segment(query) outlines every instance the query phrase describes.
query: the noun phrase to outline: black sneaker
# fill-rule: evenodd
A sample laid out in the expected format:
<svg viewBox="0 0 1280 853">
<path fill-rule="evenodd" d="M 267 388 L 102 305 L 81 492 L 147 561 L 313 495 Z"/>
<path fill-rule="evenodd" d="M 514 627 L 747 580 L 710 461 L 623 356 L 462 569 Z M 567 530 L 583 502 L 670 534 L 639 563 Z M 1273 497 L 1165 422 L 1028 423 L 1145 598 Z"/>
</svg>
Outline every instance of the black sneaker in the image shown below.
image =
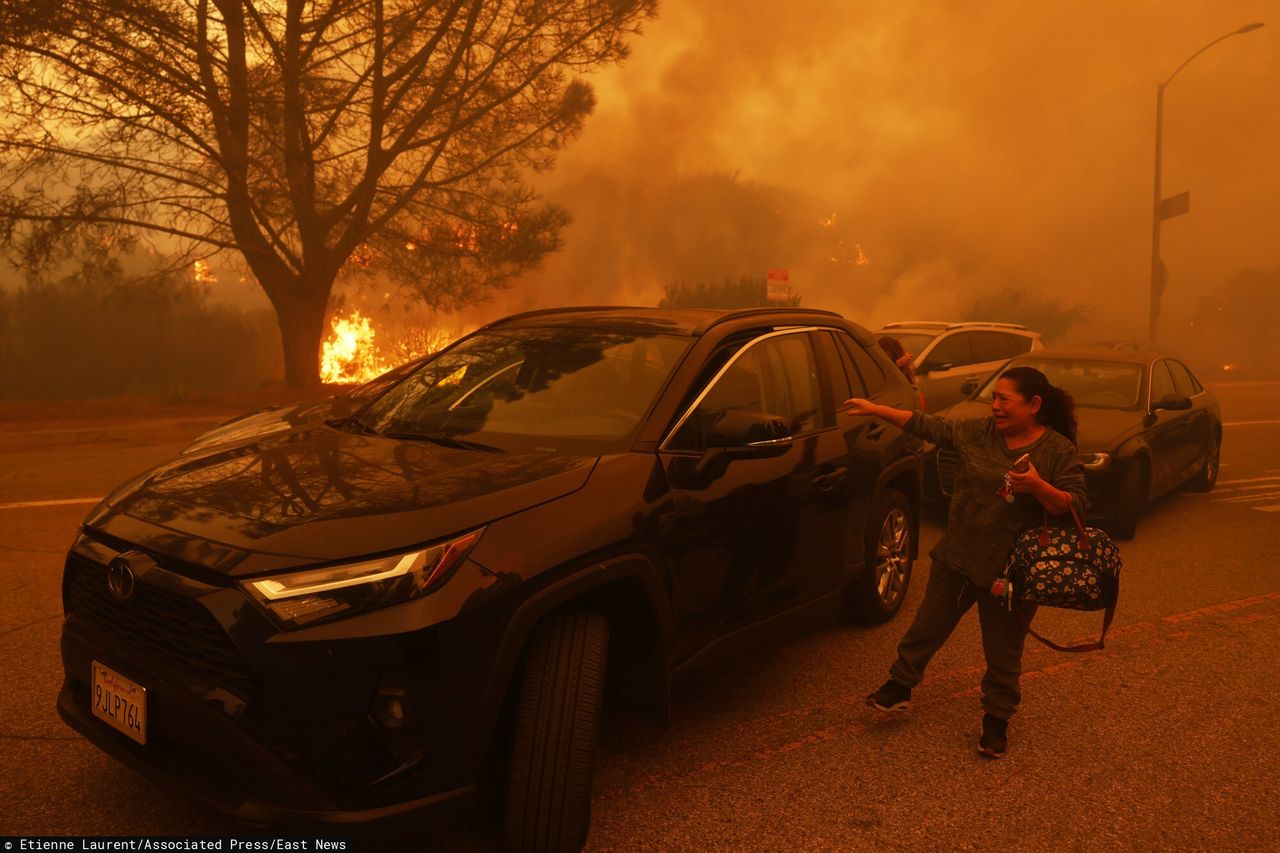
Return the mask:
<svg viewBox="0 0 1280 853">
<path fill-rule="evenodd" d="M 883 712 L 890 712 L 903 711 L 908 708 L 911 692 L 910 688 L 890 678 L 876 691 L 867 697 L 867 704 Z"/>
<path fill-rule="evenodd" d="M 982 722 L 982 733 L 979 744 L 979 753 L 986 757 L 996 759 L 1003 757 L 1006 753 L 1008 744 L 1007 733 L 1008 721 L 985 713 Z"/>
</svg>

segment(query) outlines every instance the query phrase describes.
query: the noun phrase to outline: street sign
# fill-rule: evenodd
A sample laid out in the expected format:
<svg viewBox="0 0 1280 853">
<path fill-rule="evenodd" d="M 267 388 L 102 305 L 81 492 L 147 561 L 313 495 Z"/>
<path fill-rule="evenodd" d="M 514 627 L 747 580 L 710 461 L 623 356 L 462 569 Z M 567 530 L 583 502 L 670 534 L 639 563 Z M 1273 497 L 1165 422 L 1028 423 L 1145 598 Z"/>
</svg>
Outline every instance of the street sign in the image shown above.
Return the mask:
<svg viewBox="0 0 1280 853">
<path fill-rule="evenodd" d="M 1189 191 L 1163 199 L 1159 204 L 1157 212 L 1158 219 L 1163 221 L 1189 212 L 1190 200 Z"/>
<path fill-rule="evenodd" d="M 766 297 L 769 302 L 784 302 L 789 300 L 790 296 L 789 271 L 784 269 L 773 269 L 768 271 Z"/>
</svg>

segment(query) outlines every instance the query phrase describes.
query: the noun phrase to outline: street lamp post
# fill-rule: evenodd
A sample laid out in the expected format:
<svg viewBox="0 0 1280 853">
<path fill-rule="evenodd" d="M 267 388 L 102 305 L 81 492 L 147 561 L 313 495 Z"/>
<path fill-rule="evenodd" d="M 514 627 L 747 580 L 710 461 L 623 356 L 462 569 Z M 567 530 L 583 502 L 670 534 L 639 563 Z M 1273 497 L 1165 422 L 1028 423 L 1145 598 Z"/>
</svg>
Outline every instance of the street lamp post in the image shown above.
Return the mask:
<svg viewBox="0 0 1280 853">
<path fill-rule="evenodd" d="M 1190 56 L 1170 74 L 1168 78 L 1157 86 L 1153 207 L 1152 214 L 1152 239 L 1149 324 L 1149 339 L 1153 344 L 1156 340 L 1161 297 L 1164 287 L 1164 270 L 1160 255 L 1161 222 L 1185 212 L 1189 209 L 1189 193 L 1184 193 L 1164 200 L 1161 196 L 1162 139 L 1163 101 L 1165 89 L 1175 76 L 1194 59 L 1215 45 L 1230 37 L 1254 31 L 1264 26 L 1261 22 L 1248 24 L 1215 39 Z"/>
</svg>

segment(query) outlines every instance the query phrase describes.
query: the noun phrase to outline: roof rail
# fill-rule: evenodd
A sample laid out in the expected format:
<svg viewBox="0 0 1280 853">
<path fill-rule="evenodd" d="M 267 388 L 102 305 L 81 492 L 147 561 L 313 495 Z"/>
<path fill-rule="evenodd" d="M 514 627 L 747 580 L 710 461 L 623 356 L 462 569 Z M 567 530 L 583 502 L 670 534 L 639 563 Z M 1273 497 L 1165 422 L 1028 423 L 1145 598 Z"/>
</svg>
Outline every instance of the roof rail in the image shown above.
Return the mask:
<svg viewBox="0 0 1280 853">
<path fill-rule="evenodd" d="M 1022 324 L 981 321 L 965 321 L 967 322 L 954 323 L 947 326 L 948 330 L 967 327 L 998 328 L 1005 329 L 1028 331 L 1028 327 Z"/>
<path fill-rule="evenodd" d="M 893 329 L 913 327 L 914 328 L 930 328 L 945 329 L 951 327 L 952 323 L 945 321 L 901 321 L 897 322 L 883 324 L 882 329 Z"/>
<path fill-rule="evenodd" d="M 486 329 L 512 321 L 538 316 L 567 313 L 603 311 L 616 310 L 653 310 L 639 306 L 574 306 L 554 308 L 535 309 L 503 317 L 489 322 L 479 328 Z"/>
<path fill-rule="evenodd" d="M 821 309 L 797 308 L 765 308 L 731 309 L 720 315 L 709 318 L 698 325 L 691 333 L 696 337 L 704 334 L 716 325 L 745 317 L 783 313 L 788 314 L 798 314 L 810 316 L 831 317 L 839 319 L 846 319 L 837 312 Z"/>
</svg>

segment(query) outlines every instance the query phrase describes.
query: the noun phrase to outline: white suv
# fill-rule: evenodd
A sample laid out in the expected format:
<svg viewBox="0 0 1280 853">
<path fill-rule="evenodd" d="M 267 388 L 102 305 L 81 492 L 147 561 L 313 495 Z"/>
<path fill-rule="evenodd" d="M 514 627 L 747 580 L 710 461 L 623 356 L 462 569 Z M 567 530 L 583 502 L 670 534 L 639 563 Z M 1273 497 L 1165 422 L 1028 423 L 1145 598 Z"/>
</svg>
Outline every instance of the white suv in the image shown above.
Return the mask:
<svg viewBox="0 0 1280 853">
<path fill-rule="evenodd" d="M 957 323 L 921 321 L 889 323 L 873 333 L 877 338 L 895 337 L 913 357 L 917 381 L 928 411 L 936 412 L 964 399 L 993 372 L 1015 355 L 1044 348 L 1039 334 L 1017 324 L 986 322 L 967 322 Z"/>
</svg>

